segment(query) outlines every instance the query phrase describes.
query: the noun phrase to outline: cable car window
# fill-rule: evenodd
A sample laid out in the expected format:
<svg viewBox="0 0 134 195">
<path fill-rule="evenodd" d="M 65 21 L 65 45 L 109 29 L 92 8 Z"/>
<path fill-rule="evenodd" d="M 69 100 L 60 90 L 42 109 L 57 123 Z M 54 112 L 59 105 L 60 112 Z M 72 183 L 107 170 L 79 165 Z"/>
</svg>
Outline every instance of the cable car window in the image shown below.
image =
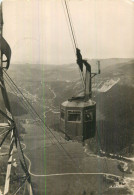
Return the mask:
<svg viewBox="0 0 134 195">
<path fill-rule="evenodd" d="M 64 119 L 65 119 L 65 112 L 62 108 L 61 110 L 61 118 Z"/>
<path fill-rule="evenodd" d="M 68 111 L 68 121 L 76 121 L 80 122 L 81 120 L 81 112 L 79 111 Z"/>
<path fill-rule="evenodd" d="M 86 110 L 88 111 L 85 111 L 85 120 L 86 122 L 91 121 L 89 122 L 93 121 L 93 114 L 90 110 Z"/>
</svg>

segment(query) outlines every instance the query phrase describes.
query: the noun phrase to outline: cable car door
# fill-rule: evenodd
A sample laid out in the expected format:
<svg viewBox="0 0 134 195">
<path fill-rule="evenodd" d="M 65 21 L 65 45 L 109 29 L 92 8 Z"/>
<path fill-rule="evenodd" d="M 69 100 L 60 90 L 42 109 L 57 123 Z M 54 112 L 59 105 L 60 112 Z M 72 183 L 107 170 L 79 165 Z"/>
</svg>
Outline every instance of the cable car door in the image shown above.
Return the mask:
<svg viewBox="0 0 134 195">
<path fill-rule="evenodd" d="M 92 138 L 95 136 L 96 128 L 96 109 L 88 109 L 84 111 L 84 116 L 83 131 L 83 140 L 87 139 Z"/>
</svg>

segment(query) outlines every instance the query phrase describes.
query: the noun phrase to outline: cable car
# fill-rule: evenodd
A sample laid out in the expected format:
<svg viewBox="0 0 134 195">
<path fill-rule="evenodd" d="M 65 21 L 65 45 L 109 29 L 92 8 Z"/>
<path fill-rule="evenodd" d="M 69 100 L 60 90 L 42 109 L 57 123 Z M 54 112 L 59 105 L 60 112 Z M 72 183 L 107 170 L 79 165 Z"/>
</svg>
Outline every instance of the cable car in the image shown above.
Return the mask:
<svg viewBox="0 0 134 195">
<path fill-rule="evenodd" d="M 81 72 L 83 72 L 83 65 L 85 65 L 86 69 L 86 71 L 84 81 L 84 96 L 80 97 L 80 96 L 69 99 L 61 104 L 60 109 L 60 125 L 61 131 L 65 133 L 65 138 L 67 139 L 83 141 L 87 139 L 92 138 L 95 136 L 96 130 L 96 102 L 92 100 L 92 87 L 91 83 L 92 79 L 95 75 L 100 73 L 100 63 L 98 60 L 98 65 L 99 69 L 98 73 L 92 73 L 91 70 L 91 66 L 87 61 L 82 59 L 82 56 L 79 49 L 77 48 L 76 47 L 77 63 L 80 68 Z"/>
<path fill-rule="evenodd" d="M 91 138 L 95 136 L 96 126 L 96 102 L 90 99 L 87 101 L 83 101 L 82 99 L 76 98 L 75 100 L 73 99 L 68 100 L 64 102 L 61 104 L 60 115 L 60 126 L 63 132 L 64 130 L 66 137 L 66 139 L 76 139 L 80 141 Z"/>
<path fill-rule="evenodd" d="M 96 128 L 96 102 L 92 100 L 92 84 L 91 82 L 93 77 L 100 73 L 100 63 L 98 60 L 98 73 L 92 73 L 91 70 L 91 66 L 88 62 L 88 61 L 82 58 L 81 52 L 79 48 L 78 47 L 73 27 L 70 17 L 69 13 L 69 6 L 67 5 L 67 1 L 65 0 L 65 6 L 67 11 L 68 21 L 70 25 L 70 30 L 72 35 L 73 45 L 75 49 L 76 53 L 76 59 L 80 72 L 84 89 L 84 96 L 80 97 L 81 96 L 75 97 L 74 97 L 62 103 L 60 107 L 60 128 L 63 133 L 64 131 L 65 137 L 66 139 L 79 140 L 83 141 L 87 139 L 92 138 L 95 136 Z M 85 77 L 82 75 L 84 75 L 83 68 L 85 65 Z"/>
</svg>

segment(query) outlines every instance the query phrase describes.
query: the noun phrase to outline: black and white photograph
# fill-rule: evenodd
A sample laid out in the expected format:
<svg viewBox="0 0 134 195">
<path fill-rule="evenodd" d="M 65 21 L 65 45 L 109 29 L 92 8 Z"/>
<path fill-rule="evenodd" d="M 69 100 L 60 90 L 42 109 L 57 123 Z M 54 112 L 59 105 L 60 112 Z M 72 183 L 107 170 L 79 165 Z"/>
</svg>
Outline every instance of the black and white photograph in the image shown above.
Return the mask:
<svg viewBox="0 0 134 195">
<path fill-rule="evenodd" d="M 0 0 L 0 195 L 134 195 L 134 0 Z"/>
</svg>

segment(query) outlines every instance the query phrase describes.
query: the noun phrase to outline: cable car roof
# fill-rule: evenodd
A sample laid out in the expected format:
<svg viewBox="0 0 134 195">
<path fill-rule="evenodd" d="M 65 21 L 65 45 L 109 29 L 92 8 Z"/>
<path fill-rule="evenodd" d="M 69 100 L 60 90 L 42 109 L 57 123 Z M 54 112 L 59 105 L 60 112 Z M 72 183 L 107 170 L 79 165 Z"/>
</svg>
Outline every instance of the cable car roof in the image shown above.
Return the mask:
<svg viewBox="0 0 134 195">
<path fill-rule="evenodd" d="M 76 108 L 80 108 L 92 106 L 96 105 L 96 102 L 90 99 L 87 101 L 77 101 L 79 100 L 68 101 L 68 100 L 62 103 L 61 106 L 65 107 L 69 107 L 72 108 L 70 107 L 74 108 L 72 107 Z"/>
</svg>

